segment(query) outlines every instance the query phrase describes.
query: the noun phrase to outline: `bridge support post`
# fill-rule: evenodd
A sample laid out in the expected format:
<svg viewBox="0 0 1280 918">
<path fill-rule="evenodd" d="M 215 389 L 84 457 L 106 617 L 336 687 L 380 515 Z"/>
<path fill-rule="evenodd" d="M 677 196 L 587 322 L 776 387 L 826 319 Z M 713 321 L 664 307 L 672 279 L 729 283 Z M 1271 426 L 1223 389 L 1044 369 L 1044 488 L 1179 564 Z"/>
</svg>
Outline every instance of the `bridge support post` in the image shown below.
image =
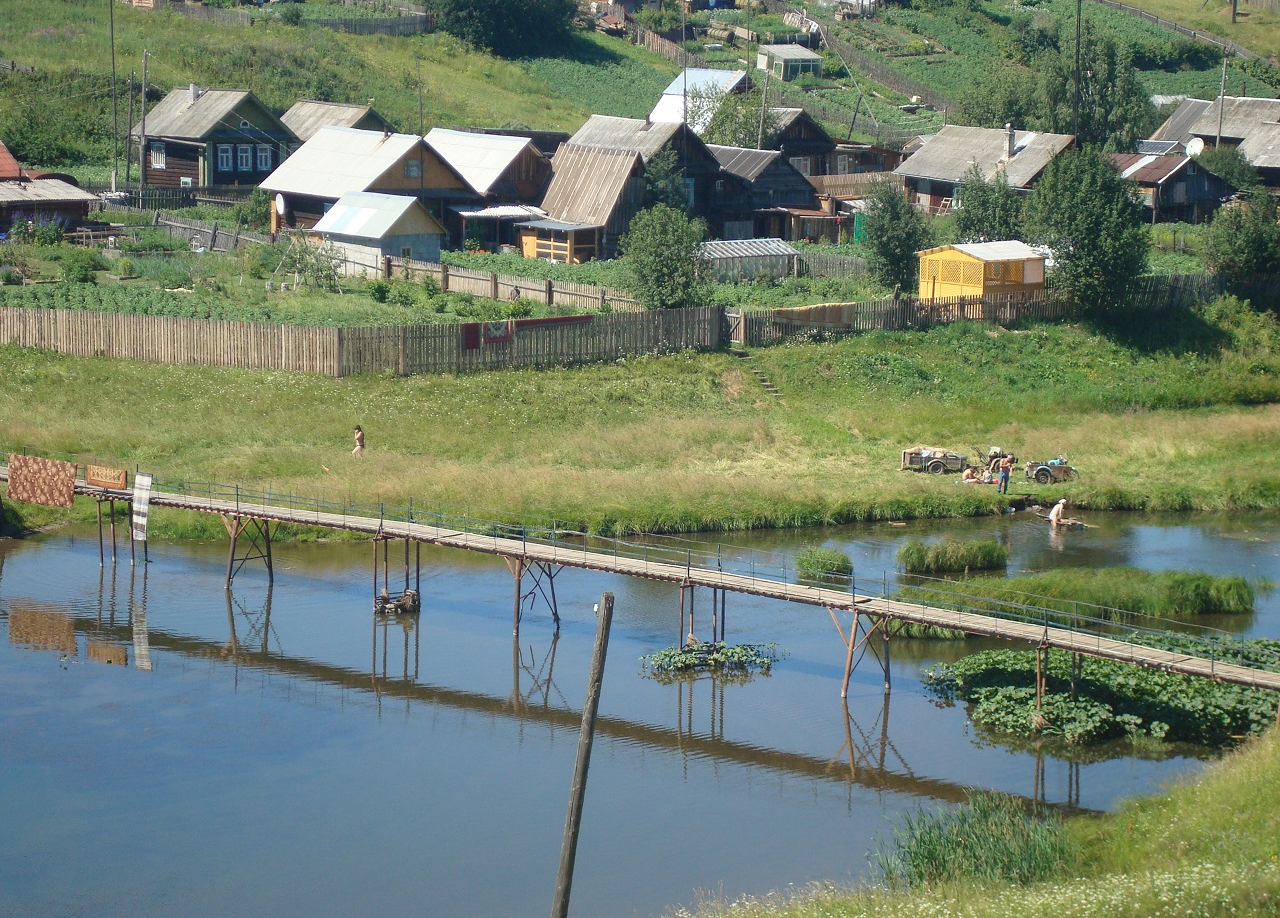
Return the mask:
<svg viewBox="0 0 1280 918">
<path fill-rule="evenodd" d="M 882 662 L 884 674 L 884 691 L 887 695 L 891 689 L 890 646 L 889 619 L 886 617 L 882 617 L 879 623 L 881 630 L 882 636 L 883 658 Z"/>
<path fill-rule="evenodd" d="M 230 538 L 226 583 L 227 588 L 231 587 L 234 577 L 248 560 L 262 560 L 266 568 L 270 585 L 274 583 L 273 564 L 271 549 L 270 521 L 242 515 L 223 513 L 222 520 Z M 240 535 L 245 535 L 247 543 L 242 554 L 238 553 Z"/>
</svg>

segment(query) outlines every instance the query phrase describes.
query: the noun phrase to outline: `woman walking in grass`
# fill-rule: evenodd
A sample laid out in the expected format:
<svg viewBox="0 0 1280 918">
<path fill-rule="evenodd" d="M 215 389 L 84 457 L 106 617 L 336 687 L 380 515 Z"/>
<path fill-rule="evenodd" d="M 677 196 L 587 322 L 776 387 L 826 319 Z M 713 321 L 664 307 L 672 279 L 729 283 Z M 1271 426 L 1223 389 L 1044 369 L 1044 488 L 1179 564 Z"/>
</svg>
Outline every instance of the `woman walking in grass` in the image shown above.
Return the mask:
<svg viewBox="0 0 1280 918">
<path fill-rule="evenodd" d="M 365 447 L 365 435 L 360 425 L 354 426 L 354 447 L 352 451 L 352 456 L 358 456 L 362 455 Z"/>
</svg>

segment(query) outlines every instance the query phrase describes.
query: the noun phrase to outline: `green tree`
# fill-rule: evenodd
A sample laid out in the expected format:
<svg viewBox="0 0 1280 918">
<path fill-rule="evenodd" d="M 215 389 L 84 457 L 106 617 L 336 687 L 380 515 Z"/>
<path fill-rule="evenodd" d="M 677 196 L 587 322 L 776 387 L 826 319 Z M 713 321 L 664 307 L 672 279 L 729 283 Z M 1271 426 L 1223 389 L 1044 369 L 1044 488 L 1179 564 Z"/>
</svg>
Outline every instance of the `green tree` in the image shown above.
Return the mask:
<svg viewBox="0 0 1280 918">
<path fill-rule="evenodd" d="M 869 252 L 868 263 L 873 274 L 885 285 L 899 288 L 909 294 L 915 291 L 918 274 L 917 252 L 930 246 L 931 234 L 922 214 L 910 204 L 900 187 L 890 182 L 881 182 L 875 186 L 868 196 L 864 225 Z"/>
<path fill-rule="evenodd" d="M 575 0 L 518 0 L 435 0 L 432 7 L 439 15 L 442 29 L 475 46 L 505 57 L 521 57 L 543 50 L 551 50 L 568 35 L 577 9 Z"/>
<path fill-rule="evenodd" d="M 1001 128 L 1008 123 L 1025 126 L 1034 125 L 1037 109 L 1038 79 L 1031 70 L 1011 65 L 1002 66 L 996 61 L 992 61 L 960 92 L 955 119 L 956 123 L 991 128 Z"/>
<path fill-rule="evenodd" d="M 988 242 L 1023 238 L 1024 200 L 1021 194 L 1010 186 L 1003 172 L 998 172 L 993 182 L 986 182 L 975 163 L 959 189 L 960 206 L 956 211 L 956 227 L 959 242 Z"/>
<path fill-rule="evenodd" d="M 671 208 L 687 210 L 687 196 L 684 171 L 679 162 L 679 156 L 674 148 L 668 147 L 653 155 L 645 165 L 645 200 L 646 206 L 661 204 Z"/>
<path fill-rule="evenodd" d="M 717 94 L 708 126 L 702 133 L 702 139 L 708 143 L 727 146 L 756 149 L 768 149 L 777 135 L 779 123 L 775 110 L 764 104 L 763 93 L 757 89 L 742 93 Z M 760 115 L 764 105 L 763 122 Z"/>
<path fill-rule="evenodd" d="M 1217 211 L 1205 237 L 1205 258 L 1210 269 L 1221 278 L 1228 288 L 1233 288 L 1246 281 L 1253 275 L 1263 273 L 1280 273 L 1280 226 L 1277 222 L 1277 205 L 1275 200 L 1265 192 L 1250 194 L 1246 201 L 1221 208 Z"/>
<path fill-rule="evenodd" d="M 707 265 L 700 248 L 707 238 L 707 225 L 701 218 L 691 218 L 683 210 L 660 203 L 638 213 L 631 222 L 629 231 L 620 241 L 620 252 L 631 276 L 631 290 L 645 307 L 651 309 L 702 306 L 706 300 Z"/>
<path fill-rule="evenodd" d="M 1119 304 L 1128 286 L 1146 270 L 1148 239 L 1141 206 L 1130 183 L 1126 182 L 1104 154 L 1089 150 L 1071 150 L 1059 156 L 1049 164 L 1027 203 L 1027 232 L 1031 240 L 1050 246 L 1053 253 L 1055 275 L 1071 292 L 1078 305 L 1086 309 L 1101 309 Z"/>
<path fill-rule="evenodd" d="M 1237 146 L 1220 146 L 1206 149 L 1194 158 L 1198 165 L 1227 182 L 1240 191 L 1251 192 L 1262 188 L 1262 182 L 1256 169 L 1240 151 Z"/>
<path fill-rule="evenodd" d="M 1111 151 L 1128 151 L 1159 124 L 1158 112 L 1137 78 L 1130 48 L 1094 31 L 1087 21 L 1083 26 L 1080 50 L 1079 131 L 1075 130 L 1074 118 L 1075 56 L 1075 38 L 1072 34 L 1060 53 L 1042 57 L 1038 127 L 1056 133 L 1076 134 L 1081 146 L 1097 145 Z"/>
</svg>

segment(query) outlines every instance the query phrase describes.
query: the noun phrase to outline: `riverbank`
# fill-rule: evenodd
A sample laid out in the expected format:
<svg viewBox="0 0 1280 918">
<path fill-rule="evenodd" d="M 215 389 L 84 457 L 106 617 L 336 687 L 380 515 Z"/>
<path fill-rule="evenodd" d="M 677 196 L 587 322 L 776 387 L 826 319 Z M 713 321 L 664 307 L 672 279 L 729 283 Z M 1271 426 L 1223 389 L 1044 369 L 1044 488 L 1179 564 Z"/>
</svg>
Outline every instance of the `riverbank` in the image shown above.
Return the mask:
<svg viewBox="0 0 1280 918">
<path fill-rule="evenodd" d="M 1273 729 L 1192 779 L 1162 794 L 1126 803 L 1114 815 L 1071 817 L 1066 825 L 1076 853 L 1063 861 L 1053 879 L 1025 885 L 958 878 L 911 892 L 819 886 L 801 892 L 729 903 L 709 902 L 694 911 L 698 918 L 913 918 L 924 915 L 946 915 L 955 918 L 1114 918 L 1201 915 L 1274 916 L 1280 896 L 1280 807 L 1272 790 L 1280 779 L 1280 733 Z M 687 918 L 691 913 L 680 909 L 674 916 Z"/>
<path fill-rule="evenodd" d="M 1048 503 L 1066 495 L 1071 507 L 1086 510 L 1266 509 L 1280 507 L 1280 482 L 1272 472 L 1280 441 L 1280 338 L 1275 321 L 1236 307 L 1165 322 L 1159 341 L 1081 325 L 1048 325 L 1012 332 L 974 323 L 915 333 L 881 333 L 758 349 L 753 357 L 782 395 L 765 393 L 742 362 L 724 353 L 682 354 L 570 369 L 517 370 L 462 376 L 324 378 L 305 374 L 163 366 L 0 347 L 0 443 L 152 472 L 164 480 L 214 481 L 365 504 L 443 506 L 478 517 L 513 517 L 605 533 L 704 531 L 808 526 L 869 520 L 979 516 L 1003 512 L 1011 501 Z M 1025 459 L 1066 455 L 1082 476 L 1070 484 L 1041 486 L 1016 477 L 1008 499 L 987 486 L 899 470 L 901 449 L 923 443 L 976 453 L 998 444 Z M 213 522 L 161 511 L 154 521 L 165 535 L 209 535 Z M 361 458 L 349 454 L 354 424 L 365 429 L 369 446 Z M 24 524 L 58 517 L 22 506 Z M 92 504 L 74 512 L 88 519 Z"/>
</svg>

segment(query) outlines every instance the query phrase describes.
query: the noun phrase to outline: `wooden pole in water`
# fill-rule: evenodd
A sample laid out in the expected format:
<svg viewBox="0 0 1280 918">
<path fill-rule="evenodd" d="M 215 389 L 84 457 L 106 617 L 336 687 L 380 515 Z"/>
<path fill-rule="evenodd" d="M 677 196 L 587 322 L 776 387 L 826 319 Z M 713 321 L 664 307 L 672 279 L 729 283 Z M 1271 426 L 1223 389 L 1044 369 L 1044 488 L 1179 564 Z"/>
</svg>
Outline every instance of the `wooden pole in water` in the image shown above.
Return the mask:
<svg viewBox="0 0 1280 918">
<path fill-rule="evenodd" d="M 614 594 L 605 591 L 599 606 L 597 630 L 577 753 L 555 890 L 550 918 L 567 918 L 576 850 L 581 820 L 588 771 L 614 603 Z"/>
<path fill-rule="evenodd" d="M 846 699 L 853 666 L 853 659 L 860 618 L 860 611 L 855 609 L 847 646 L 847 652 L 841 698 Z"/>
<path fill-rule="evenodd" d="M 887 694 L 891 689 L 890 646 L 889 623 L 888 618 L 882 618 L 880 623 L 882 634 L 882 641 L 884 653 L 883 663 L 884 669 L 884 690 Z"/>
<path fill-rule="evenodd" d="M 521 612 L 521 595 L 522 577 L 525 567 L 525 560 L 519 559 L 513 572 L 514 580 L 513 625 L 513 635 L 517 635 L 519 631 Z"/>
<path fill-rule="evenodd" d="M 99 546 L 100 564 L 100 568 L 105 567 L 104 548 L 104 535 L 102 517 L 102 500 L 97 500 L 97 523 Z"/>
</svg>

